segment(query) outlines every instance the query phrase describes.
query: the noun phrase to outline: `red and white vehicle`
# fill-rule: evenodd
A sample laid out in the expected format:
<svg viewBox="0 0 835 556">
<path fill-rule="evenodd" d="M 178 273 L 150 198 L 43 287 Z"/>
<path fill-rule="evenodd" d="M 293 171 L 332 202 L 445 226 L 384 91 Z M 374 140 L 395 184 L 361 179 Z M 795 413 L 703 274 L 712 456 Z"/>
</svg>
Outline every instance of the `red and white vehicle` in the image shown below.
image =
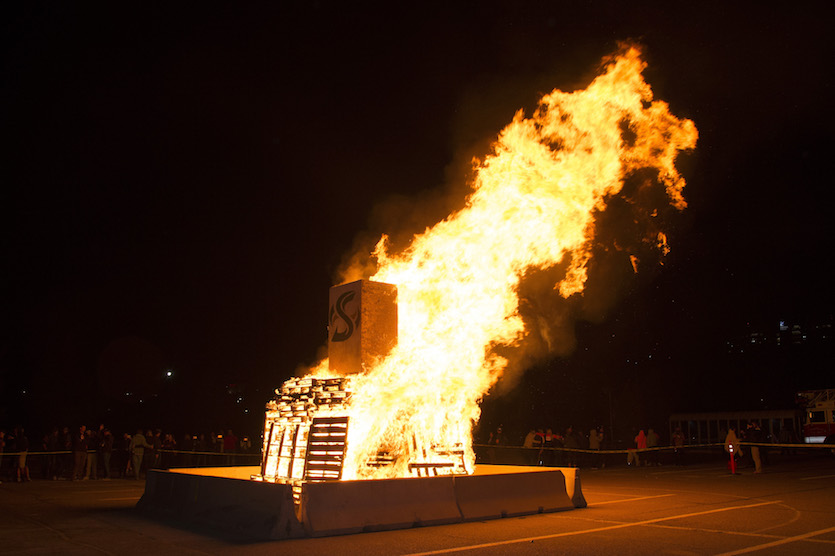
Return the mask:
<svg viewBox="0 0 835 556">
<path fill-rule="evenodd" d="M 835 436 L 835 420 L 832 419 L 835 412 L 835 389 L 826 389 L 798 392 L 798 398 L 804 399 L 806 408 L 803 429 L 804 443 L 822 443 L 828 438 Z"/>
</svg>

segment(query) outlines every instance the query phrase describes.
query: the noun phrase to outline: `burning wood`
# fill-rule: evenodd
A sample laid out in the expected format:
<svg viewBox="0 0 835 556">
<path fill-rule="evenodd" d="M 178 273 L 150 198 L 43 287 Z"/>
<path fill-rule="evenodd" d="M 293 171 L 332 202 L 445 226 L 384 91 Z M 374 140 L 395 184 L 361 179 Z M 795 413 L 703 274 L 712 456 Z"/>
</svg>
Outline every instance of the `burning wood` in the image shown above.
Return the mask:
<svg viewBox="0 0 835 556">
<path fill-rule="evenodd" d="M 261 472 L 255 479 L 269 482 L 336 481 L 341 480 L 350 422 L 351 377 L 321 379 L 307 377 L 290 379 L 276 391 L 277 397 L 268 403 L 264 425 L 264 443 L 262 451 Z M 420 477 L 466 473 L 463 447 L 459 444 L 451 447 L 421 447 L 413 437 L 411 445 L 413 454 L 407 458 L 411 476 Z M 370 468 L 380 470 L 396 466 L 400 457 L 381 450 L 365 463 Z"/>
</svg>

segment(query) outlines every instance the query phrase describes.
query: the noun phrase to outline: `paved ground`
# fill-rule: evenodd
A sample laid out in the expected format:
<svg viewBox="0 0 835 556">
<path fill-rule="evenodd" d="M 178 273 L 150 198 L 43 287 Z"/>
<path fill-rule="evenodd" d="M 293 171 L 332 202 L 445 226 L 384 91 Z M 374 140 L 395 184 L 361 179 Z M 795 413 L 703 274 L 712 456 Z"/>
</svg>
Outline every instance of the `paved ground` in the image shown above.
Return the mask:
<svg viewBox="0 0 835 556">
<path fill-rule="evenodd" d="M 37 481 L 20 484 L 0 483 L 0 554 L 154 554 L 363 554 L 614 554 L 802 554 L 806 556 L 835 554 L 835 458 L 818 456 L 771 462 L 765 473 L 757 476 L 747 469 L 732 477 L 721 462 L 683 467 L 620 468 L 582 471 L 583 489 L 590 506 L 586 509 L 509 519 L 337 537 L 245 544 L 233 543 L 206 532 L 189 531 L 147 519 L 133 510 L 145 483 L 127 480 L 74 482 Z"/>
</svg>

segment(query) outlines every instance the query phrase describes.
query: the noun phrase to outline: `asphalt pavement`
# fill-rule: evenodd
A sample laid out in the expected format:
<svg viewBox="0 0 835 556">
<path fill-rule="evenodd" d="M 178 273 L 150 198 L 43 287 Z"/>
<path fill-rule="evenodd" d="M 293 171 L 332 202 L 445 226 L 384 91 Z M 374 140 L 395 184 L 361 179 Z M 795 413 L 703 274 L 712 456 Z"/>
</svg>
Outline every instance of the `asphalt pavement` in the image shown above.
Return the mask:
<svg viewBox="0 0 835 556">
<path fill-rule="evenodd" d="M 398 554 L 653 554 L 657 555 L 718 554 L 778 554 L 829 555 L 835 553 L 835 456 L 821 454 L 772 458 L 762 475 L 744 467 L 736 476 L 729 473 L 723 459 L 694 465 L 629 468 L 582 469 L 581 477 L 588 508 L 507 519 L 323 538 L 250 543 L 233 542 L 211 531 L 192 530 L 150 518 L 135 509 L 145 482 L 121 479 L 109 481 L 46 481 L 0 484 L 0 554 L 112 554 L 121 556 L 135 554 L 360 554 L 364 556 Z"/>
</svg>

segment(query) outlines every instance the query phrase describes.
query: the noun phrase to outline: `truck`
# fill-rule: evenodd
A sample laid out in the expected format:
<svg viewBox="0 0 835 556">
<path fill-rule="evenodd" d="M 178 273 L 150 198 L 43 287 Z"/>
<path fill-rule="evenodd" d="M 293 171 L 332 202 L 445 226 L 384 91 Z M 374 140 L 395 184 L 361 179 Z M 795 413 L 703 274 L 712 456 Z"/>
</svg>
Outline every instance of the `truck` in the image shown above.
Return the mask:
<svg viewBox="0 0 835 556">
<path fill-rule="evenodd" d="M 833 389 L 811 390 L 799 392 L 797 397 L 805 407 L 805 415 L 803 427 L 803 439 L 805 443 L 835 443 L 835 421 L 832 416 L 835 411 L 835 388 Z"/>
</svg>

